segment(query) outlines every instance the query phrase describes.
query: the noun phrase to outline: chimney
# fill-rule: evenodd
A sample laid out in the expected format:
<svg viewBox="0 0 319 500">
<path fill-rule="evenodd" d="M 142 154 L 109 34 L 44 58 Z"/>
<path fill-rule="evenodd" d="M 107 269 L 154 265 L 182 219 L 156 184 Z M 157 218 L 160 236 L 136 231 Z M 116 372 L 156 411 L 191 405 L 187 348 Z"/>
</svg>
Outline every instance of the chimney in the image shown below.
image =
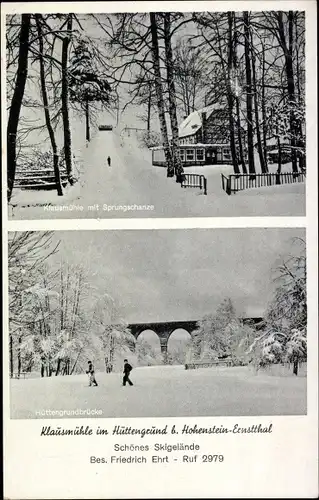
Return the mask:
<svg viewBox="0 0 319 500">
<path fill-rule="evenodd" d="M 202 112 L 202 143 L 204 143 L 205 145 L 207 138 L 207 116 L 206 112 Z"/>
</svg>

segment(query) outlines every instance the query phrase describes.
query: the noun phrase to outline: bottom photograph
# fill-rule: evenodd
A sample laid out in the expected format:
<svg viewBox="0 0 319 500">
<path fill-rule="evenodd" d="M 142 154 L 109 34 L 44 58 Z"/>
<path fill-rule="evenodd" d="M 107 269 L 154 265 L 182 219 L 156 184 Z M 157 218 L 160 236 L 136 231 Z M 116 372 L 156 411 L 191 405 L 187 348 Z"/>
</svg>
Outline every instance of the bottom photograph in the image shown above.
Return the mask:
<svg viewBox="0 0 319 500">
<path fill-rule="evenodd" d="M 229 228 L 223 229 L 117 230 L 30 232 L 10 232 L 8 238 L 9 308 L 8 357 L 11 419 L 71 418 L 245 416 L 302 415 L 307 414 L 307 307 L 306 284 L 306 232 L 299 228 Z"/>
</svg>

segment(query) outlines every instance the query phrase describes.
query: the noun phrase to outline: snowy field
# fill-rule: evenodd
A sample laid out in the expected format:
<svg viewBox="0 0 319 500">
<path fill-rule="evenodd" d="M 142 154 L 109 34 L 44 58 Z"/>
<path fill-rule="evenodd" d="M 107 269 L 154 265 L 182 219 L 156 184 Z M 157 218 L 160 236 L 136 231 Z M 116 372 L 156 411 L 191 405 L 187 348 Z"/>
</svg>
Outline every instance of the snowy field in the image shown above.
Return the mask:
<svg viewBox="0 0 319 500">
<path fill-rule="evenodd" d="M 184 366 L 158 366 L 135 368 L 130 376 L 135 386 L 121 386 L 121 373 L 106 374 L 97 372 L 98 387 L 89 387 L 86 374 L 67 377 L 37 378 L 22 380 L 11 380 L 11 418 L 59 418 L 59 416 L 44 417 L 36 413 L 45 410 L 74 410 L 79 409 L 102 410 L 100 417 L 163 417 L 204 416 L 257 416 L 280 415 L 297 415 L 306 414 L 306 377 L 287 377 L 269 376 L 261 373 L 255 374 L 252 369 L 246 367 L 234 368 L 206 368 L 185 371 Z"/>
<path fill-rule="evenodd" d="M 201 173 L 207 177 L 208 187 L 207 197 L 197 189 L 183 188 L 172 179 L 166 178 L 166 169 L 162 167 L 153 167 L 151 163 L 151 151 L 139 148 L 136 138 L 132 137 L 121 138 L 117 131 L 111 132 L 98 132 L 84 152 L 82 170 L 79 181 L 75 186 L 67 188 L 63 197 L 58 197 L 55 191 L 49 192 L 25 191 L 14 189 L 9 211 L 9 217 L 16 219 L 87 218 L 161 217 L 240 216 L 305 216 L 305 184 L 301 183 L 257 189 L 251 189 L 229 196 L 221 189 L 221 173 L 228 174 L 234 172 L 231 166 L 218 166 L 188 167 L 185 171 L 189 173 Z M 139 210 L 135 209 L 125 210 L 125 207 L 135 205 L 153 207 L 148 209 Z M 106 160 L 108 154 L 112 159 L 112 166 L 108 168 Z"/>
</svg>

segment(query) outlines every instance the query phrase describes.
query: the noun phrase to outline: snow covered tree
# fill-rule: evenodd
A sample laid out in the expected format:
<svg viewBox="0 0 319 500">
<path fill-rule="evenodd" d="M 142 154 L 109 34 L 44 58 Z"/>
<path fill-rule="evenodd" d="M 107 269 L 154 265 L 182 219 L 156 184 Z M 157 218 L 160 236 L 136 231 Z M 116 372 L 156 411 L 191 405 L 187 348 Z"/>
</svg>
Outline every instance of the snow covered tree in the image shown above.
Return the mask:
<svg viewBox="0 0 319 500">
<path fill-rule="evenodd" d="M 288 362 L 293 363 L 293 373 L 298 376 L 298 367 L 299 363 L 307 359 L 307 337 L 306 328 L 300 329 L 300 330 L 295 328 L 291 331 L 291 335 L 286 345 L 286 358 Z"/>
<path fill-rule="evenodd" d="M 230 345 L 231 343 L 229 326 L 233 323 L 237 321 L 235 310 L 231 301 L 228 297 L 220 304 L 215 313 L 205 316 L 202 320 L 198 322 L 198 328 L 193 332 L 192 337 L 195 351 L 200 360 L 201 359 L 208 357 L 215 359 L 228 356 L 230 353 Z"/>
<path fill-rule="evenodd" d="M 93 46 L 88 39 L 83 38 L 79 40 L 77 45 L 70 60 L 69 74 L 70 96 L 70 100 L 75 103 L 79 104 L 81 108 L 85 110 L 86 126 L 86 140 L 90 142 L 90 103 L 99 103 L 105 107 L 109 105 L 110 101 L 111 87 L 105 75 L 98 66 Z"/>
<path fill-rule="evenodd" d="M 297 375 L 298 371 L 298 363 L 306 360 L 307 352 L 307 301 L 306 278 L 306 261 L 305 242 L 301 239 L 294 239 L 292 248 L 296 251 L 291 256 L 282 262 L 276 269 L 275 281 L 277 285 L 272 299 L 268 306 L 261 335 L 254 340 L 247 352 L 254 352 L 257 367 L 273 363 L 284 362 L 293 363 L 293 373 Z"/>
<path fill-rule="evenodd" d="M 22 370 L 23 354 L 22 344 L 39 330 L 46 337 L 48 330 L 48 310 L 46 306 L 49 302 L 52 290 L 42 278 L 46 275 L 49 282 L 54 281 L 55 271 L 46 269 L 46 260 L 57 251 L 59 242 L 53 240 L 53 232 L 9 232 L 8 239 L 9 309 L 9 329 L 10 377 L 15 371 L 19 376 Z"/>
<path fill-rule="evenodd" d="M 136 344 L 135 353 L 137 357 L 137 361 L 139 366 L 152 366 L 159 365 L 163 364 L 163 357 L 161 353 L 155 350 L 151 344 L 141 337 L 138 337 Z"/>
<path fill-rule="evenodd" d="M 185 363 L 188 355 L 189 350 L 191 346 L 191 339 L 186 340 L 180 340 L 174 339 L 174 342 L 171 338 L 169 345 L 169 348 L 167 358 L 167 364 L 172 364 L 172 365 L 176 364 L 180 365 Z"/>
<path fill-rule="evenodd" d="M 105 293 L 96 299 L 92 313 L 91 332 L 100 342 L 104 366 L 107 372 L 111 372 L 119 364 L 123 357 L 127 356 L 134 351 L 135 339 L 128 328 L 126 323 L 122 319 L 117 309 L 114 299 L 109 294 Z"/>
</svg>

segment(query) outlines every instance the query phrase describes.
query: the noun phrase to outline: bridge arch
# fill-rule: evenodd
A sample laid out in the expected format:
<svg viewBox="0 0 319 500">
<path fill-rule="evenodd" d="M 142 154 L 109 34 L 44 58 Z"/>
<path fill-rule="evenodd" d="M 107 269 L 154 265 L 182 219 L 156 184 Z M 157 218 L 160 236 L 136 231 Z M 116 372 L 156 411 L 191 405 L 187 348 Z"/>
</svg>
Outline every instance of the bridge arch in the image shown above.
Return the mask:
<svg viewBox="0 0 319 500">
<path fill-rule="evenodd" d="M 135 353 L 137 357 L 138 364 L 142 366 L 146 366 L 159 365 L 163 363 L 163 358 L 161 348 L 160 339 L 158 335 L 154 330 L 149 329 L 145 329 L 140 331 L 137 335 L 135 346 Z"/>
<path fill-rule="evenodd" d="M 130 330 L 136 339 L 140 336 L 142 332 L 149 330 L 153 331 L 159 338 L 160 342 L 160 346 L 162 355 L 165 363 L 167 362 L 167 351 L 168 341 L 173 332 L 179 329 L 187 330 L 189 336 L 196 326 L 197 322 L 193 321 L 170 321 L 168 322 L 144 323 L 138 323 L 129 325 Z"/>
<path fill-rule="evenodd" d="M 137 345 L 139 341 L 145 341 L 150 344 L 151 344 L 155 349 L 157 345 L 159 350 L 160 350 L 160 340 L 159 336 L 155 330 L 148 328 L 144 328 L 146 329 L 141 329 L 136 335 L 135 337 L 136 341 L 136 345 Z"/>
<path fill-rule="evenodd" d="M 184 328 L 177 328 L 172 330 L 168 339 L 167 344 L 167 362 L 170 364 L 185 364 L 186 360 L 191 344 L 192 337 L 191 332 Z"/>
</svg>

